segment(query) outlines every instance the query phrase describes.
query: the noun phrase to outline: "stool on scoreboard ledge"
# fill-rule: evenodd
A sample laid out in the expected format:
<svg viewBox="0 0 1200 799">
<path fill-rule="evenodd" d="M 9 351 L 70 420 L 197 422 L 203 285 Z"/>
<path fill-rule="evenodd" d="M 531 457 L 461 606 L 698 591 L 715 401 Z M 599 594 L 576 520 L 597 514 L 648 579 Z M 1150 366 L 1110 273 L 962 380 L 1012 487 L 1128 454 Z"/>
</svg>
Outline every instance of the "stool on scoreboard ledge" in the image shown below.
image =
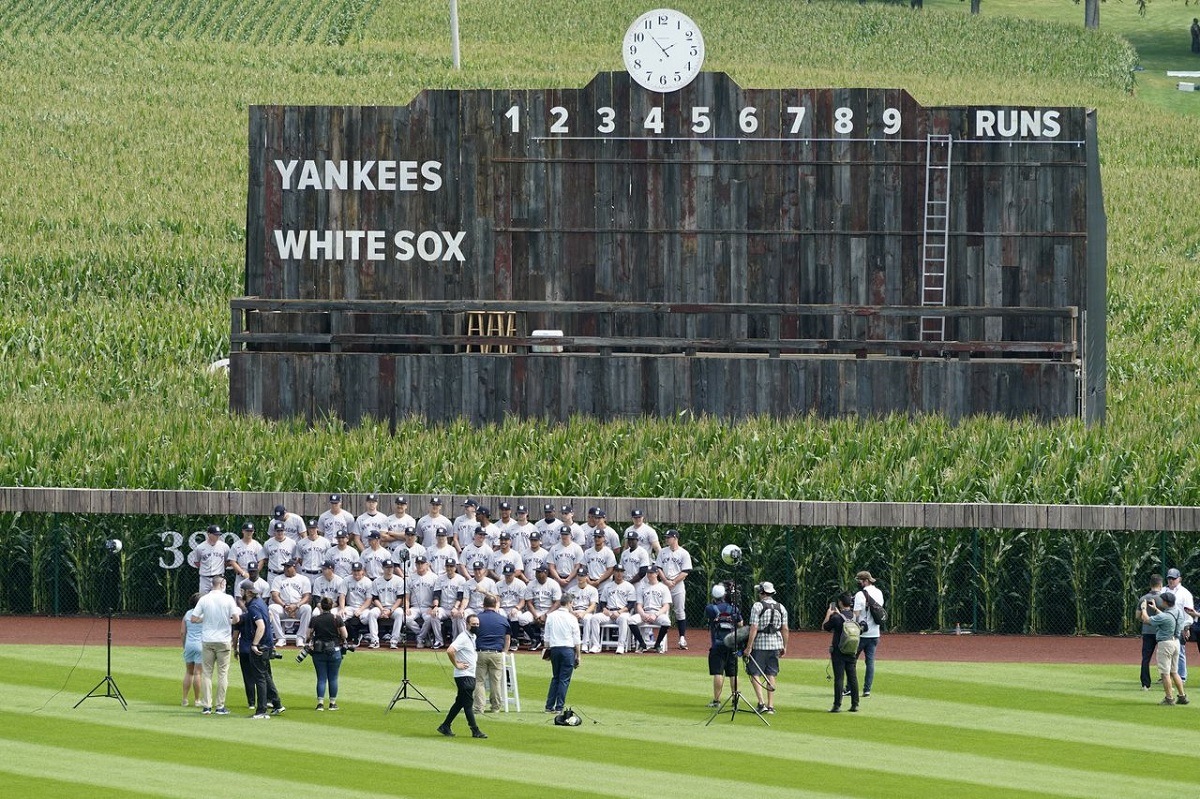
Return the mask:
<svg viewBox="0 0 1200 799">
<path fill-rule="evenodd" d="M 466 335 L 491 338 L 502 337 L 515 337 L 517 333 L 517 313 L 513 311 L 468 311 Z M 496 353 L 508 353 L 512 351 L 510 345 L 483 344 L 468 344 L 465 348 L 465 352 Z"/>
</svg>

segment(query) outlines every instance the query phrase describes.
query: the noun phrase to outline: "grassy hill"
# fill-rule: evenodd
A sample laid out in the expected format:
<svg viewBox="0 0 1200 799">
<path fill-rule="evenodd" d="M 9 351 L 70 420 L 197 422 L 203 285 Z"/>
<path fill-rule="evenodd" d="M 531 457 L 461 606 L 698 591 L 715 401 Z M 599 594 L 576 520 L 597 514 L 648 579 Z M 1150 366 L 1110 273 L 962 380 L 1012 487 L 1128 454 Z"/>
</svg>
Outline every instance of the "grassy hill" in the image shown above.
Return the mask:
<svg viewBox="0 0 1200 799">
<path fill-rule="evenodd" d="M 1081 29 L 1082 9 L 1068 2 L 1035 4 L 1044 20 L 1016 20 L 1000 16 L 1025 4 L 985 0 L 983 16 L 972 18 L 958 1 L 928 2 L 922 14 L 901 6 L 831 2 L 762 2 L 748 15 L 743 4 L 698 0 L 681 4 L 706 30 L 709 69 L 727 71 L 744 86 L 900 86 L 926 104 L 1001 103 L 1083 105 L 1098 107 L 1110 246 L 1109 424 L 1100 429 L 981 418 L 953 428 L 940 419 L 750 421 L 737 427 L 701 421 L 546 424 L 514 422 L 482 432 L 486 449 L 506 456 L 481 458 L 478 440 L 457 426 L 430 429 L 416 419 L 402 425 L 394 442 L 382 426 L 352 430 L 229 418 L 227 382 L 204 368 L 228 351 L 228 299 L 241 293 L 246 181 L 246 108 L 253 103 L 403 104 L 424 87 L 583 85 L 598 71 L 620 69 L 619 38 L 645 2 L 549 0 L 528 4 L 483 0 L 462 3 L 463 70 L 450 69 L 445 0 L 252 0 L 91 2 L 60 0 L 34 15 L 25 2 L 0 0 L 0 75 L 8 105 L 0 119 L 0 210 L 0 484 L 315 490 L 326 488 L 589 494 L 1178 503 L 1200 502 L 1200 389 L 1196 382 L 1200 251 L 1200 147 L 1196 146 L 1200 97 L 1166 91 L 1160 69 L 1189 64 L 1184 5 L 1155 3 L 1145 22 L 1119 4 L 1106 4 L 1100 33 Z M 1138 57 L 1119 31 L 1153 51 L 1155 74 L 1130 72 Z M 1178 43 L 1178 60 L 1148 30 Z"/>
</svg>

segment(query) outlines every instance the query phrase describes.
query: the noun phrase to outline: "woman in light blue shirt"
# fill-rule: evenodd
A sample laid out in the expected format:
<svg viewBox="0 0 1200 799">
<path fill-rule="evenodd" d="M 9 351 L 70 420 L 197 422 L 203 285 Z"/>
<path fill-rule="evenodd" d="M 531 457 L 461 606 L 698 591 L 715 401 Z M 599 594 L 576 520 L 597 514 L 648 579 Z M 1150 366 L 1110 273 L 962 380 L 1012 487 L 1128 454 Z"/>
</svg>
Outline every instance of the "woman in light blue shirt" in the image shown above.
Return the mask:
<svg viewBox="0 0 1200 799">
<path fill-rule="evenodd" d="M 201 699 L 202 669 L 202 623 L 194 623 L 190 620 L 201 595 L 195 592 L 191 597 L 189 610 L 185 612 L 181 624 L 181 639 L 185 669 L 182 685 L 182 706 L 186 707 L 189 703 L 188 696 L 190 688 L 193 692 L 195 704 L 199 706 Z"/>
</svg>

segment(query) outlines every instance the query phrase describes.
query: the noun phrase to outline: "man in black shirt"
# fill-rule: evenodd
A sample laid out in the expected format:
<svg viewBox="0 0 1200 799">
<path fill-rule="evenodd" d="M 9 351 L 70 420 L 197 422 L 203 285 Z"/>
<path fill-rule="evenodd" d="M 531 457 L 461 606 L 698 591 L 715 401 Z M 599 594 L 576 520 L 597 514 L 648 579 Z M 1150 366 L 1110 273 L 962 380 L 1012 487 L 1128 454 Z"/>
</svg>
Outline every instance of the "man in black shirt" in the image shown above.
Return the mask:
<svg viewBox="0 0 1200 799">
<path fill-rule="evenodd" d="M 834 704 L 829 712 L 840 712 L 843 694 L 844 682 L 848 682 L 851 700 L 850 712 L 857 712 L 859 705 L 859 691 L 856 671 L 857 645 L 853 654 L 844 654 L 840 649 L 846 625 L 858 625 L 857 621 L 853 619 L 853 597 L 845 592 L 838 596 L 835 604 L 830 604 L 821 629 L 832 632 L 830 655 L 834 673 Z"/>
</svg>

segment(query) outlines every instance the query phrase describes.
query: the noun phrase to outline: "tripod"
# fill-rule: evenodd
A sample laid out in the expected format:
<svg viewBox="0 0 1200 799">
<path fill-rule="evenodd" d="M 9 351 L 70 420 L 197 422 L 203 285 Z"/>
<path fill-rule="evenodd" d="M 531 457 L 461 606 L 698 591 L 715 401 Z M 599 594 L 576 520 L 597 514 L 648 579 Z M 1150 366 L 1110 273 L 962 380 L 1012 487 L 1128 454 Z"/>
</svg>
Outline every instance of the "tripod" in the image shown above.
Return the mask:
<svg viewBox="0 0 1200 799">
<path fill-rule="evenodd" d="M 400 629 L 402 652 L 402 681 L 388 705 L 387 712 L 390 712 L 397 702 L 403 699 L 423 701 L 430 705 L 437 713 L 441 711 L 408 679 L 408 636 L 405 628 L 408 612 L 408 574 L 409 554 L 406 549 L 402 555 L 401 559 L 404 566 L 403 575 L 405 607 Z M 393 641 L 396 635 L 396 627 L 397 623 L 393 617 Z M 410 689 L 416 696 L 409 696 Z"/>
<path fill-rule="evenodd" d="M 84 701 L 90 698 L 113 698 L 119 701 L 123 709 L 127 711 L 127 703 L 115 681 L 112 675 L 111 662 L 112 640 L 112 622 L 113 612 L 110 608 L 107 615 L 107 664 L 106 675 L 97 685 L 75 704 L 73 708 L 78 708 Z M 103 693 L 98 693 L 103 686 L 105 690 Z"/>
<path fill-rule="evenodd" d="M 754 713 L 767 727 L 771 726 L 763 714 L 759 712 L 754 703 L 746 699 L 738 689 L 738 677 L 735 673 L 731 678 L 731 693 L 711 715 L 705 726 L 710 725 L 715 718 L 726 711 L 728 705 L 731 723 L 741 709 L 740 705 L 745 705 L 744 711 Z"/>
</svg>

